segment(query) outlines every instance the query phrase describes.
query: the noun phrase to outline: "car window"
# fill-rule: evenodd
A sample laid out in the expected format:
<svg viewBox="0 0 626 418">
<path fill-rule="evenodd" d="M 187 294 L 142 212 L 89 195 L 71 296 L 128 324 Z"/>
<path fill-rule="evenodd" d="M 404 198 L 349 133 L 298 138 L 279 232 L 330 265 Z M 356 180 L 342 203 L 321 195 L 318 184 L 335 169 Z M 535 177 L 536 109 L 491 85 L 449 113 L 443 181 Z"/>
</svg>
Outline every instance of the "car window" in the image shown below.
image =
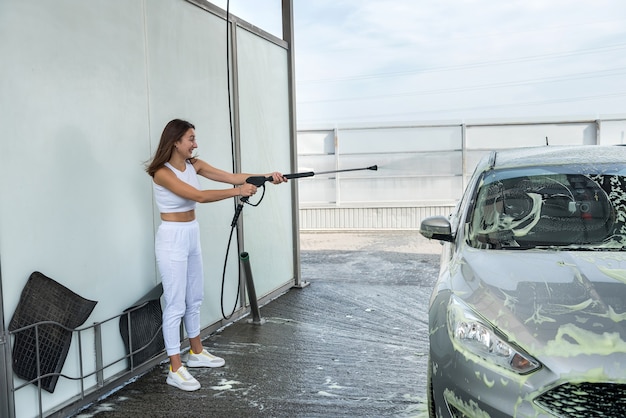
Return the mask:
<svg viewBox="0 0 626 418">
<path fill-rule="evenodd" d="M 498 249 L 556 248 L 561 247 L 581 249 L 623 249 L 626 245 L 626 237 L 624 213 L 626 213 L 626 178 L 621 175 L 602 172 L 586 174 L 580 174 L 580 168 L 568 170 L 561 166 L 558 172 L 548 169 L 536 169 L 495 172 L 485 176 L 470 215 L 468 241 L 475 248 Z"/>
</svg>

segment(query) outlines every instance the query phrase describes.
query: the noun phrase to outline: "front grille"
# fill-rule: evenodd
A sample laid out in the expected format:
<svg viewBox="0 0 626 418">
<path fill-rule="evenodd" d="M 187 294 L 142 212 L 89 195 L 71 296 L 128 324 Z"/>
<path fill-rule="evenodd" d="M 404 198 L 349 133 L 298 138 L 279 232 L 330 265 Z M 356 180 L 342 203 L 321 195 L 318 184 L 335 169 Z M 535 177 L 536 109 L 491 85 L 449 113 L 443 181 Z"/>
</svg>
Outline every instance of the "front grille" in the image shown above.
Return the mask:
<svg viewBox="0 0 626 418">
<path fill-rule="evenodd" d="M 569 383 L 565 383 L 546 392 L 536 398 L 535 402 L 556 416 L 567 418 L 579 418 L 601 417 L 605 418 L 614 417 L 626 417 L 626 385 L 622 384 L 602 383 L 581 383 L 575 384 Z"/>
</svg>

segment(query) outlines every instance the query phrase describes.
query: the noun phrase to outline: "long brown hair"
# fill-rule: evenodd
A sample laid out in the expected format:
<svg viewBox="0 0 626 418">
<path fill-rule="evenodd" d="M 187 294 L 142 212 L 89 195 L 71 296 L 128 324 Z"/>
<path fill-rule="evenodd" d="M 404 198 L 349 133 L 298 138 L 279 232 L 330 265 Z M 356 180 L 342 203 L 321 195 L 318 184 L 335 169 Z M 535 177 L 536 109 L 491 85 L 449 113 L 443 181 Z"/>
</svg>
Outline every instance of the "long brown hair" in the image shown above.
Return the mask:
<svg viewBox="0 0 626 418">
<path fill-rule="evenodd" d="M 166 162 L 170 160 L 175 144 L 175 143 L 179 141 L 189 129 L 195 129 L 194 125 L 187 121 L 179 119 L 174 119 L 167 123 L 162 133 L 158 147 L 151 162 L 147 163 L 146 172 L 153 178 L 155 173 L 159 168 L 163 167 Z"/>
</svg>

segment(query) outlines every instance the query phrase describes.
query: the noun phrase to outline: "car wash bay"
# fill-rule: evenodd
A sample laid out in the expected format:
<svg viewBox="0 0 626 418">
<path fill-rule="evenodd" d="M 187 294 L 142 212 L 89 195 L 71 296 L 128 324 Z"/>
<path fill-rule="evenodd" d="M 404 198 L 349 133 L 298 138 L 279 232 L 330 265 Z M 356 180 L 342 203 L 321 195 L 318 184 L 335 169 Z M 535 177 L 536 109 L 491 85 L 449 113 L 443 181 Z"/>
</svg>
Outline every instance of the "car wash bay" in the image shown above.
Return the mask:
<svg viewBox="0 0 626 418">
<path fill-rule="evenodd" d="M 353 233 L 301 233 L 302 277 L 311 284 L 303 289 L 295 289 L 260 308 L 263 325 L 249 324 L 245 318 L 215 333 L 203 342 L 210 351 L 226 359 L 226 366 L 218 369 L 190 369 L 203 386 L 197 392 L 184 392 L 165 384 L 168 363 L 164 363 L 76 416 L 82 417 L 173 416 L 290 416 L 425 416 L 425 387 L 428 339 L 427 310 L 428 300 L 438 269 L 440 245 L 436 242 L 428 242 L 415 231 L 381 231 Z M 251 264 L 254 270 L 254 255 L 250 254 Z"/>
</svg>

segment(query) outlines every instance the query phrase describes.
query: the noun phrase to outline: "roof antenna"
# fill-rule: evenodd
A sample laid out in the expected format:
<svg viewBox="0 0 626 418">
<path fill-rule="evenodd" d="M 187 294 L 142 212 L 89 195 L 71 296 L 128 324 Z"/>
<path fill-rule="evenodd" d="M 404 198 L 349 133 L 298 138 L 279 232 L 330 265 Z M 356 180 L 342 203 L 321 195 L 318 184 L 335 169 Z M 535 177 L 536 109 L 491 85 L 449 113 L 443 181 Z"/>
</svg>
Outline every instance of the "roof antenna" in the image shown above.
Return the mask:
<svg viewBox="0 0 626 418">
<path fill-rule="evenodd" d="M 546 136 L 546 146 L 549 146 L 548 136 Z"/>
</svg>

